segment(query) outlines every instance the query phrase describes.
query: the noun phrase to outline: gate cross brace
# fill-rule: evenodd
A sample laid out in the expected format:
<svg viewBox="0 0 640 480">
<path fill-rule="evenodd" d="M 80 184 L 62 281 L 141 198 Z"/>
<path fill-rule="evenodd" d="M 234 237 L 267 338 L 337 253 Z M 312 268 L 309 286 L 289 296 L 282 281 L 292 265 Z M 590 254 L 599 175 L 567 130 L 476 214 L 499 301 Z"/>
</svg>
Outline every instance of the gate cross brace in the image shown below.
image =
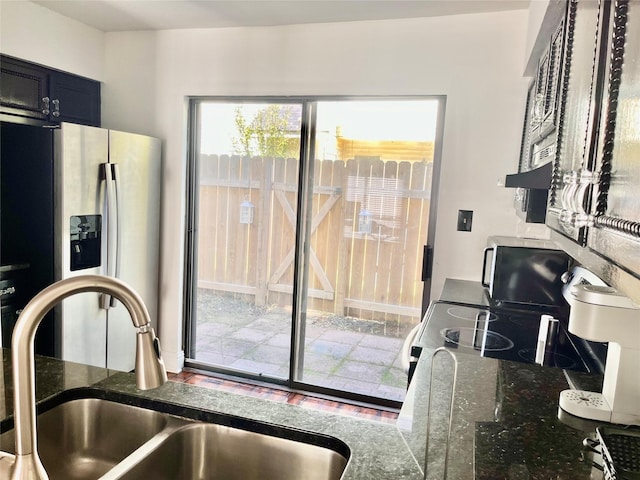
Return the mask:
<svg viewBox="0 0 640 480">
<path fill-rule="evenodd" d="M 324 291 L 332 293 L 332 298 L 335 291 L 314 250 L 310 247 L 310 256 L 309 260 L 312 267 L 322 285 Z M 310 235 L 313 234 L 323 220 L 337 202 L 340 197 L 339 195 L 333 195 L 327 199 L 320 209 L 312 219 L 311 230 Z M 275 271 L 269 281 L 270 284 L 277 283 L 285 272 L 294 259 L 294 248 L 291 248 L 281 263 Z M 295 213 L 284 193 L 276 190 L 275 195 L 282 207 L 288 220 L 295 230 L 295 226 L 296 218 Z"/>
</svg>

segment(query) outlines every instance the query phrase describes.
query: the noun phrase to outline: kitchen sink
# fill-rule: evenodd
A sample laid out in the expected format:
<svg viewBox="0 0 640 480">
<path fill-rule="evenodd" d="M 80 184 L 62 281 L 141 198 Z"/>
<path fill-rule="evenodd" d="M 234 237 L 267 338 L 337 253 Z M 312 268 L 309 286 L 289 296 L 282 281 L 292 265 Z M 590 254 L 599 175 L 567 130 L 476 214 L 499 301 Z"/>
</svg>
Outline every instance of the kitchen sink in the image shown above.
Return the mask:
<svg viewBox="0 0 640 480">
<path fill-rule="evenodd" d="M 187 426 L 173 433 L 152 452 L 146 456 L 123 476 L 119 477 L 123 480 L 146 479 L 162 480 L 189 479 L 211 480 L 215 479 L 234 480 L 275 479 L 336 480 L 340 478 L 347 462 L 346 458 L 333 450 L 318 446 L 214 424 L 199 423 Z"/>
<path fill-rule="evenodd" d="M 36 416 L 39 454 L 51 480 L 135 480 L 151 478 L 155 480 L 278 479 L 339 480 L 346 466 L 349 456 L 349 448 L 340 440 L 322 435 L 232 416 L 182 407 L 178 410 L 181 416 L 173 415 L 174 405 L 159 402 L 155 405 L 134 405 L 141 400 L 131 397 L 115 401 L 99 398 L 72 398 Z M 14 453 L 14 439 L 13 430 L 0 434 L 0 451 Z"/>
<path fill-rule="evenodd" d="M 63 479 L 74 480 L 95 479 L 101 476 L 162 430 L 167 424 L 167 416 L 155 411 L 103 400 L 90 398 L 68 401 L 37 416 L 38 447 L 41 460 L 51 479 Z M 13 430 L 0 436 L 0 450 L 14 454 L 15 447 Z"/>
</svg>

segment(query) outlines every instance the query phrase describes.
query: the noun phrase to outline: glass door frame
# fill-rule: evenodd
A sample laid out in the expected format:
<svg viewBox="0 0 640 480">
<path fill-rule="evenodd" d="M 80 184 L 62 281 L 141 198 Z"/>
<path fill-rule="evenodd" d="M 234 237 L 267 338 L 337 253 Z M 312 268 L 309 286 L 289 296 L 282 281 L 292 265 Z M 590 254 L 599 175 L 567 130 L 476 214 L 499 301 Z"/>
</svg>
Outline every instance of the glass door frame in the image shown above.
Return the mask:
<svg viewBox="0 0 640 480">
<path fill-rule="evenodd" d="M 303 373 L 307 291 L 309 268 L 310 239 L 308 235 L 312 223 L 310 214 L 313 192 L 315 149 L 315 136 L 317 104 L 324 101 L 417 101 L 433 100 L 438 103 L 428 224 L 425 251 L 431 251 L 430 259 L 424 260 L 423 277 L 424 287 L 421 306 L 423 313 L 430 300 L 431 273 L 436 226 L 439 181 L 440 177 L 446 103 L 446 95 L 420 95 L 404 96 L 383 95 L 377 96 L 196 96 L 188 98 L 187 156 L 186 175 L 185 250 L 183 325 L 183 348 L 185 352 L 185 367 L 212 372 L 222 376 L 239 377 L 251 382 L 275 384 L 296 391 L 301 391 L 358 402 L 396 408 L 402 404 L 397 401 L 315 385 L 298 380 Z M 199 185 L 198 147 L 200 143 L 200 133 L 198 128 L 199 105 L 207 101 L 226 103 L 298 103 L 302 105 L 302 113 L 296 218 L 295 253 L 294 263 L 289 378 L 285 379 L 236 370 L 195 361 L 195 321 L 197 279 L 198 223 L 198 196 L 195 192 Z"/>
</svg>

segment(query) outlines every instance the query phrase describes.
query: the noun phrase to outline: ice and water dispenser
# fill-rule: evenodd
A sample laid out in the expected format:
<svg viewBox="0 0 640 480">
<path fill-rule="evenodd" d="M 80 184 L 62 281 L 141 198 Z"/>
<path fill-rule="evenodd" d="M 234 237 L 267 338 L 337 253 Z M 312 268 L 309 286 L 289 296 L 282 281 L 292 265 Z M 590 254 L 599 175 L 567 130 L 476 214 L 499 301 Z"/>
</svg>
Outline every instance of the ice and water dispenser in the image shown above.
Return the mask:
<svg viewBox="0 0 640 480">
<path fill-rule="evenodd" d="M 70 247 L 71 251 L 70 260 L 70 270 L 73 271 L 96 267 L 101 265 L 101 245 L 102 215 L 81 215 L 70 217 Z"/>
</svg>

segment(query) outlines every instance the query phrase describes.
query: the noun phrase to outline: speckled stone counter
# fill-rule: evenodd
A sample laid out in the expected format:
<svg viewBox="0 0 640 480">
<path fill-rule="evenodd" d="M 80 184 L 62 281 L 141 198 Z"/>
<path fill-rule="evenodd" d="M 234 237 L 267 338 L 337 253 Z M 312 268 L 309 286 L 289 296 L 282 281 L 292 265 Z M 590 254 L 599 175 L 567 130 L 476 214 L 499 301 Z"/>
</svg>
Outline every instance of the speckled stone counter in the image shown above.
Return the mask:
<svg viewBox="0 0 640 480">
<path fill-rule="evenodd" d="M 602 478 L 602 474 L 592 467 L 592 455 L 586 453 L 582 445 L 583 438 L 594 435 L 597 424 L 564 414 L 559 415 L 558 400 L 560 391 L 569 388 L 566 374 L 560 369 L 485 358 L 455 353 L 458 365 L 448 461 L 448 478 L 459 480 L 544 479 L 573 480 Z M 428 412 L 431 416 L 427 466 L 427 479 L 444 479 L 444 461 L 451 385 L 453 377 L 453 361 L 447 354 L 439 353 L 432 364 L 431 351 L 424 349 L 398 421 L 398 425 L 415 457 L 424 465 Z M 571 378 L 582 387 L 600 391 L 602 377 L 574 373 Z M 432 365 L 434 394 L 430 408 L 428 404 Z"/>
<path fill-rule="evenodd" d="M 65 390 L 91 385 L 99 392 L 103 392 L 142 402 L 148 402 L 150 407 L 156 402 L 170 407 L 169 413 L 181 416 L 188 408 L 242 417 L 261 422 L 280 425 L 326 435 L 339 439 L 349 447 L 351 456 L 343 476 L 343 480 L 404 479 L 422 479 L 421 471 L 398 430 L 395 426 L 372 421 L 358 419 L 276 402 L 268 400 L 212 390 L 186 384 L 170 382 L 157 389 L 143 392 L 135 388 L 135 379 L 132 374 L 117 372 L 39 357 L 36 364 L 36 388 L 38 401 L 42 402 Z M 0 386 L 0 427 L 8 428 L 7 418 L 13 410 L 9 350 L 4 350 Z"/>
<path fill-rule="evenodd" d="M 51 397 L 65 390 L 88 386 L 106 378 L 113 373 L 106 369 L 68 362 L 63 362 L 45 357 L 36 356 L 35 368 L 37 373 L 36 377 L 36 392 L 37 402 Z M 11 349 L 1 349 L 2 357 L 2 362 L 0 366 L 0 427 L 5 419 L 13 415 L 13 385 L 11 367 Z"/>
<path fill-rule="evenodd" d="M 38 401 L 46 403 L 63 391 L 72 392 L 79 387 L 93 386 L 95 392 L 118 396 L 119 400 L 150 407 L 161 404 L 167 412 L 182 416 L 188 409 L 225 414 L 326 435 L 339 439 L 349 447 L 351 454 L 343 480 L 422 479 L 426 448 L 427 414 L 431 415 L 427 478 L 442 480 L 443 475 L 449 406 L 449 394 L 453 376 L 453 362 L 447 354 L 438 355 L 434 364 L 434 389 L 431 409 L 427 406 L 431 381 L 431 354 L 424 349 L 396 426 L 348 417 L 226 392 L 221 392 L 186 384 L 170 382 L 157 389 L 144 392 L 136 389 L 134 375 L 39 357 L 36 363 L 36 388 Z M 448 478 L 458 480 L 544 479 L 565 480 L 595 479 L 599 473 L 592 471 L 590 454 L 585 454 L 581 439 L 593 434 L 596 424 L 565 415 L 558 419 L 558 394 L 568 386 L 563 370 L 457 354 L 458 365 L 448 467 Z M 9 350 L 4 350 L 0 381 L 0 432 L 9 428 L 8 418 L 13 410 Z M 582 388 L 599 389 L 601 378 L 582 374 L 572 374 L 572 380 Z"/>
</svg>

